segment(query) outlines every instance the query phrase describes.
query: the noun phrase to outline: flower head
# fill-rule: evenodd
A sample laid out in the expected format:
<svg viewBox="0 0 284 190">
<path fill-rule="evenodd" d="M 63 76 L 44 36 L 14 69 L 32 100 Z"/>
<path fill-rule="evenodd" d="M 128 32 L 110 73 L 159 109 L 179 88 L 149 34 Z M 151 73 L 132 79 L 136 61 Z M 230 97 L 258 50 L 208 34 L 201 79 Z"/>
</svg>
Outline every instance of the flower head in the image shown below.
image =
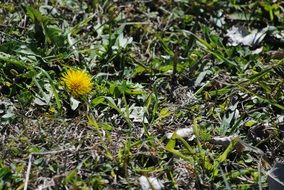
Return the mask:
<svg viewBox="0 0 284 190">
<path fill-rule="evenodd" d="M 93 85 L 91 81 L 91 77 L 86 71 L 77 69 L 70 69 L 65 73 L 63 74 L 61 79 L 65 85 L 65 86 L 70 93 L 74 96 L 76 97 L 84 95 L 88 93 L 92 90 Z"/>
</svg>

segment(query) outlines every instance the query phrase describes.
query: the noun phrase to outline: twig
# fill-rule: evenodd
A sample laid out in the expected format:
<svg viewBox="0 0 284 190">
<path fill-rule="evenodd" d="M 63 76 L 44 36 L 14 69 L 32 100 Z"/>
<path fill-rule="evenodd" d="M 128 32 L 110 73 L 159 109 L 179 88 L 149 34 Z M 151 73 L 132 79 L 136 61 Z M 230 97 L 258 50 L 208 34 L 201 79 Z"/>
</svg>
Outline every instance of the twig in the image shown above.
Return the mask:
<svg viewBox="0 0 284 190">
<path fill-rule="evenodd" d="M 143 22 L 126 22 L 118 23 L 118 25 L 148 25 L 151 23 L 147 21 Z"/>
<path fill-rule="evenodd" d="M 25 179 L 24 190 L 27 190 L 28 186 L 29 177 L 31 169 L 32 161 L 32 154 L 30 154 L 29 157 L 29 161 L 28 165 Z"/>
<path fill-rule="evenodd" d="M 75 150 L 75 148 L 66 148 L 68 149 L 56 150 L 52 151 L 40 152 L 34 152 L 30 154 L 32 155 L 43 155 L 56 154 L 64 152 L 71 151 L 71 152 Z"/>
<path fill-rule="evenodd" d="M 78 151 L 78 149 L 73 148 L 70 148 L 66 149 L 52 151 L 40 152 L 34 152 L 29 155 L 29 158 L 27 170 L 25 178 L 24 189 L 22 190 L 27 190 L 28 186 L 28 183 L 31 170 L 32 163 L 32 159 L 33 155 L 43 155 L 56 154 L 69 151 L 73 152 L 74 151 Z M 83 150 L 88 150 L 88 151 L 93 149 L 93 147 L 87 147 L 83 149 L 79 149 L 82 151 Z"/>
<path fill-rule="evenodd" d="M 176 89 L 177 81 L 177 63 L 179 55 L 180 51 L 179 53 L 179 49 L 178 46 L 175 50 L 175 52 L 173 58 L 173 70 L 172 74 L 171 89 L 171 96 L 173 102 L 174 100 L 174 90 Z"/>
</svg>

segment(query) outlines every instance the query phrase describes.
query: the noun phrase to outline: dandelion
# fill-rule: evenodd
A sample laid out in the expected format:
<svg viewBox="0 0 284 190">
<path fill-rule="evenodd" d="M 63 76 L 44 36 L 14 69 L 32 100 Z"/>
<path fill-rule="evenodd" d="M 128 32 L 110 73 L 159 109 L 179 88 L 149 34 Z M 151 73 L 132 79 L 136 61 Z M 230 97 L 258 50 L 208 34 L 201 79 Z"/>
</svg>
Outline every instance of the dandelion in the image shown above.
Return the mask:
<svg viewBox="0 0 284 190">
<path fill-rule="evenodd" d="M 70 93 L 74 96 L 76 97 L 88 94 L 92 89 L 93 85 L 91 81 L 91 76 L 85 71 L 77 69 L 70 69 L 65 73 L 63 74 L 61 79 L 65 85 L 65 86 Z"/>
</svg>

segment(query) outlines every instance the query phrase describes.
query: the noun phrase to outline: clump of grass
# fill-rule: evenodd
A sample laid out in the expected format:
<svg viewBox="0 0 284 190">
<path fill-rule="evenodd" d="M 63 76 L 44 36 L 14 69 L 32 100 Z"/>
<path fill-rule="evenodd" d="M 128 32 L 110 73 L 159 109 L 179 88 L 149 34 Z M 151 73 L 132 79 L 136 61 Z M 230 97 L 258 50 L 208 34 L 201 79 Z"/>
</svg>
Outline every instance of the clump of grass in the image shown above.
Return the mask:
<svg viewBox="0 0 284 190">
<path fill-rule="evenodd" d="M 0 4 L 0 10 L 6 14 L 1 18 L 0 67 L 0 189 L 34 189 L 38 188 L 61 189 L 139 189 L 141 178 L 160 183 L 164 189 L 264 189 L 268 187 L 266 180 L 266 172 L 274 161 L 283 157 L 282 127 L 283 123 L 283 101 L 281 43 L 273 43 L 282 29 L 283 21 L 279 12 L 283 6 L 280 2 L 271 2 L 203 1 L 188 2 L 180 1 L 111 2 L 98 0 L 91 3 L 86 1 L 48 2 L 48 6 L 40 1 L 33 5 L 24 0 L 19 6 L 15 3 Z M 248 27 L 248 32 L 266 25 L 274 25 L 273 32 L 267 30 L 266 38 L 261 38 L 250 47 L 243 45 L 231 46 L 227 41 L 227 31 L 233 27 L 240 24 Z"/>
</svg>

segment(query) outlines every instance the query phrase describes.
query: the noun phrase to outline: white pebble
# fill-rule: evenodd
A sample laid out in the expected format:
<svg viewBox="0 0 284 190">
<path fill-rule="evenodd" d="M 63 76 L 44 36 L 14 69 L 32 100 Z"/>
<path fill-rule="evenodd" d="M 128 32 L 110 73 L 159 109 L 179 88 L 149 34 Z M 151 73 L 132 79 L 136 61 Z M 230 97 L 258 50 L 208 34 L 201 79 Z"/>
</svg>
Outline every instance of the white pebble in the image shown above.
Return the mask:
<svg viewBox="0 0 284 190">
<path fill-rule="evenodd" d="M 163 183 L 162 185 L 161 181 L 154 177 L 148 177 L 143 176 L 139 177 L 139 180 L 141 187 L 142 190 L 159 190 L 163 189 Z"/>
</svg>

